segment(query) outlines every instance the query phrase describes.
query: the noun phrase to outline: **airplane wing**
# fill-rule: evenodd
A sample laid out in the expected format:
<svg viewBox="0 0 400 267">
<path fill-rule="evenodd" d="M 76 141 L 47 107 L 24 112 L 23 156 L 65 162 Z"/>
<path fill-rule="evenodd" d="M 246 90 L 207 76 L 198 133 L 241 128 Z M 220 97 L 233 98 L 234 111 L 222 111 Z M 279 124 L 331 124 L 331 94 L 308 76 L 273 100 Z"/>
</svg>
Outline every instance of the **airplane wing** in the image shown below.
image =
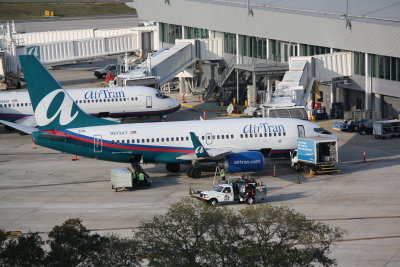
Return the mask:
<svg viewBox="0 0 400 267">
<path fill-rule="evenodd" d="M 38 131 L 38 129 L 34 127 L 24 125 L 7 121 L 1 120 L 0 119 L 0 123 L 1 123 L 8 126 L 20 131 L 28 134 L 32 134 L 32 132 Z"/>
<path fill-rule="evenodd" d="M 197 137 L 193 132 L 190 132 L 191 139 L 195 150 L 195 152 L 182 155 L 178 157 L 177 158 L 177 159 L 184 160 L 211 160 L 211 161 L 220 159 L 224 156 L 228 154 L 234 153 L 238 153 L 248 151 L 242 149 L 230 147 L 228 148 L 220 147 L 222 148 L 215 148 L 205 149 Z"/>
<path fill-rule="evenodd" d="M 24 117 L 15 121 L 15 123 L 25 126 L 32 127 L 36 127 L 37 125 L 37 124 L 36 120 L 34 116 L 26 116 L 28 117 Z"/>
</svg>

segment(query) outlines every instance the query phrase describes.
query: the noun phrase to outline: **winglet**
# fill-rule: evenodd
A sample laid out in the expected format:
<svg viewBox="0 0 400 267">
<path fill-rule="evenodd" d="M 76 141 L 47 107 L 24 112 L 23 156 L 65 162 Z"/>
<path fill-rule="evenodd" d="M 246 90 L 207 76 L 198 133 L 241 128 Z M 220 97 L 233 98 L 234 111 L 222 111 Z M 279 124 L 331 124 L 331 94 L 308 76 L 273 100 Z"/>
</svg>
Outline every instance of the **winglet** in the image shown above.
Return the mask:
<svg viewBox="0 0 400 267">
<path fill-rule="evenodd" d="M 195 150 L 195 153 L 198 158 L 203 157 L 209 157 L 209 155 L 206 150 L 201 143 L 197 137 L 194 132 L 190 132 L 191 139 Z"/>
</svg>

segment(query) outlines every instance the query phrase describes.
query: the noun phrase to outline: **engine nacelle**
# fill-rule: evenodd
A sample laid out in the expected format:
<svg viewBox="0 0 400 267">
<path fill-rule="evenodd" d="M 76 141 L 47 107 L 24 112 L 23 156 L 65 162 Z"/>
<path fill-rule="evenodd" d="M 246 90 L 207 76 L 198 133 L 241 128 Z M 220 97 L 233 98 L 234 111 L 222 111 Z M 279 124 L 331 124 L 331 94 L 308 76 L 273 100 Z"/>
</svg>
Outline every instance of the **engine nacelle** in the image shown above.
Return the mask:
<svg viewBox="0 0 400 267">
<path fill-rule="evenodd" d="M 249 172 L 258 171 L 263 169 L 265 165 L 265 160 L 263 154 L 259 152 L 254 151 L 245 152 L 230 154 L 225 157 L 224 166 L 226 171 L 230 173 L 241 172 Z"/>
</svg>

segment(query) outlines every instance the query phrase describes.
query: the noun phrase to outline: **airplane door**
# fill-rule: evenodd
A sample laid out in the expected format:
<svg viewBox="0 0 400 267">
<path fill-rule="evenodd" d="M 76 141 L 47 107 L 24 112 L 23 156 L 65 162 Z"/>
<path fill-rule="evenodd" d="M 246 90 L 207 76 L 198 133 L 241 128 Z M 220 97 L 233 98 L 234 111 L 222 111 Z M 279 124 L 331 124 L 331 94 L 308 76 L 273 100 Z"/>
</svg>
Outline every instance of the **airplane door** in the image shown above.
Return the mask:
<svg viewBox="0 0 400 267">
<path fill-rule="evenodd" d="M 95 153 L 99 153 L 102 152 L 102 136 L 100 135 L 94 135 L 94 151 Z"/>
<path fill-rule="evenodd" d="M 303 125 L 297 125 L 298 133 L 298 137 L 300 138 L 305 137 L 305 130 Z"/>
<path fill-rule="evenodd" d="M 205 141 L 207 145 L 211 145 L 213 141 L 212 136 L 212 134 L 210 133 L 206 133 L 205 136 Z"/>
<path fill-rule="evenodd" d="M 146 99 L 146 108 L 152 108 L 152 97 L 151 96 L 147 96 Z"/>
</svg>

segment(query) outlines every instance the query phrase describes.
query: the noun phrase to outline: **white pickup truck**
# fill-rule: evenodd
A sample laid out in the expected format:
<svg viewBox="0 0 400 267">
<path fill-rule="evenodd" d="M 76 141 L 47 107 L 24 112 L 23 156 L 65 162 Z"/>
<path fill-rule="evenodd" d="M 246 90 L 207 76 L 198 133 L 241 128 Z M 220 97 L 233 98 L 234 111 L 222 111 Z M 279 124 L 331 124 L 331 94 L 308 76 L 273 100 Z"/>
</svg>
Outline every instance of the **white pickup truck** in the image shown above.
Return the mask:
<svg viewBox="0 0 400 267">
<path fill-rule="evenodd" d="M 253 203 L 263 201 L 266 197 L 267 192 L 267 188 L 265 185 L 257 184 L 256 182 L 252 182 L 244 180 L 238 180 L 234 181 L 228 181 L 230 182 L 220 184 L 210 191 L 204 191 L 200 192 L 200 196 L 198 198 L 208 202 L 209 204 L 214 205 L 218 203 L 226 203 L 235 202 L 253 204 Z"/>
</svg>

